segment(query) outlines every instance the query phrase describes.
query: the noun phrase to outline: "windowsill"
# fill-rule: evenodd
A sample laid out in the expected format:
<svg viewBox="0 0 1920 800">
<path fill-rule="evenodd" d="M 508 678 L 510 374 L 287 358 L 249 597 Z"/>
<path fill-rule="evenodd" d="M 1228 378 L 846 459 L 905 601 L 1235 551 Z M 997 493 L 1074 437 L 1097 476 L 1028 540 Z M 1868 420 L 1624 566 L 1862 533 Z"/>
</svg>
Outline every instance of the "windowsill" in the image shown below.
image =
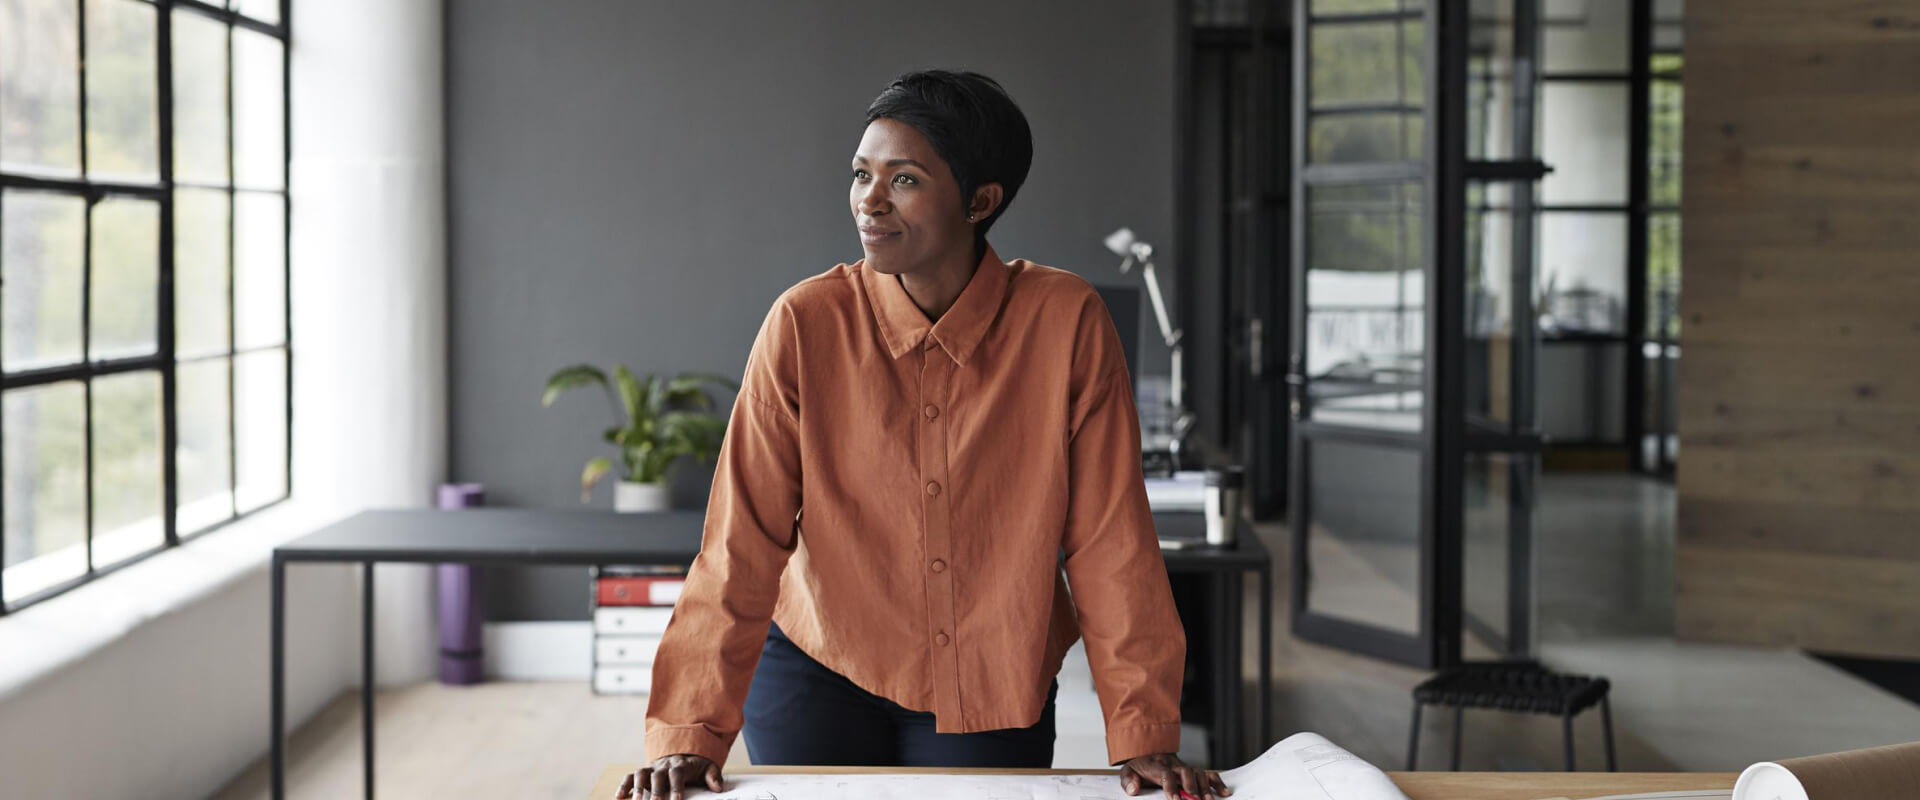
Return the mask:
<svg viewBox="0 0 1920 800">
<path fill-rule="evenodd" d="M 270 565 L 271 551 L 278 545 L 311 532 L 335 518 L 291 498 L 170 549 L 0 619 L 0 693 L 0 702 L 127 636 L 148 621 L 190 605 Z"/>
</svg>

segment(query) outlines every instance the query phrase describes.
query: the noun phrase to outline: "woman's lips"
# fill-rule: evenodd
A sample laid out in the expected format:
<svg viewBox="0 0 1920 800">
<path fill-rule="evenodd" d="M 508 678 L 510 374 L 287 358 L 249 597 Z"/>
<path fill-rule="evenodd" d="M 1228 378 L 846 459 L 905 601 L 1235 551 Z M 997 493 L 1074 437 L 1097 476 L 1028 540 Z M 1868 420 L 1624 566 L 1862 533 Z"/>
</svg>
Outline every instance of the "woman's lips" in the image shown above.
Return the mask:
<svg viewBox="0 0 1920 800">
<path fill-rule="evenodd" d="M 869 244 L 890 241 L 900 233 L 897 231 L 873 231 L 865 229 L 859 231 L 863 243 Z"/>
</svg>

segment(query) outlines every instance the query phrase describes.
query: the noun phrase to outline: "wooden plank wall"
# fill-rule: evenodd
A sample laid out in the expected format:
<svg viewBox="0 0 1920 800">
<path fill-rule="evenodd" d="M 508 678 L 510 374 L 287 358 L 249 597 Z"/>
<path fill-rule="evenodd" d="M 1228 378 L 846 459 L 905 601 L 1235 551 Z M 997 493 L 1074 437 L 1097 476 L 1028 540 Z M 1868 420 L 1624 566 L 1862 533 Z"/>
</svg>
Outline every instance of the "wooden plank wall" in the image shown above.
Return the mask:
<svg viewBox="0 0 1920 800">
<path fill-rule="evenodd" d="M 1679 376 L 1679 510 L 1676 621 L 1682 639 L 1794 646 L 1825 652 L 1920 659 L 1920 0 L 1688 0 L 1685 9 L 1682 357 Z"/>
</svg>

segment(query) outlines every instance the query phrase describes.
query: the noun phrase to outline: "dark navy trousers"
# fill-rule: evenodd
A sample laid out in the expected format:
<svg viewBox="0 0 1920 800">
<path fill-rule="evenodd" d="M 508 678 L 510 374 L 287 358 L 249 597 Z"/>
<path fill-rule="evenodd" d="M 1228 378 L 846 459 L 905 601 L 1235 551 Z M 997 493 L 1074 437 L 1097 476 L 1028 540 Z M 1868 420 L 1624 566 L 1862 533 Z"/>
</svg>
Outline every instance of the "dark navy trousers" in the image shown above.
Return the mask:
<svg viewBox="0 0 1920 800">
<path fill-rule="evenodd" d="M 919 766 L 1009 768 L 1046 768 L 1052 765 L 1055 736 L 1054 707 L 1058 689 L 1057 679 L 1052 682 L 1041 717 L 1032 727 L 959 734 L 935 732 L 934 714 L 910 710 L 865 690 L 811 658 L 790 641 L 778 627 L 772 624 L 745 701 L 743 735 L 753 765 Z"/>
</svg>

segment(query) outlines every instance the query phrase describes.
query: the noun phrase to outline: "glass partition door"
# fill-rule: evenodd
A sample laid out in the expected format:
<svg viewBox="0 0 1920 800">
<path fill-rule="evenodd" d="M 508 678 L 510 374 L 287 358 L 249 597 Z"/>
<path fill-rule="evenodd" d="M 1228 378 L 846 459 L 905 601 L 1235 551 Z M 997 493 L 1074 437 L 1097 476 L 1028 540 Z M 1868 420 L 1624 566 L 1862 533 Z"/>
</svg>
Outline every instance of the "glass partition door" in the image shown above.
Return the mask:
<svg viewBox="0 0 1920 800">
<path fill-rule="evenodd" d="M 1533 322 L 1535 232 L 1531 205 L 1546 167 L 1534 156 L 1535 0 L 1434 4 L 1413 0 L 1311 0 L 1296 4 L 1292 342 L 1290 356 L 1290 522 L 1293 535 L 1293 628 L 1303 638 L 1421 667 L 1455 662 L 1467 655 L 1524 653 L 1531 644 L 1531 528 L 1539 445 L 1532 391 L 1538 331 Z"/>
<path fill-rule="evenodd" d="M 1388 659 L 1421 665 L 1435 660 L 1434 496 L 1429 485 L 1434 453 L 1432 345 L 1433 259 L 1435 169 L 1432 8 L 1417 0 L 1305 0 L 1295 3 L 1294 185 L 1290 367 L 1290 523 L 1294 536 L 1292 624 L 1296 635 Z"/>
</svg>

